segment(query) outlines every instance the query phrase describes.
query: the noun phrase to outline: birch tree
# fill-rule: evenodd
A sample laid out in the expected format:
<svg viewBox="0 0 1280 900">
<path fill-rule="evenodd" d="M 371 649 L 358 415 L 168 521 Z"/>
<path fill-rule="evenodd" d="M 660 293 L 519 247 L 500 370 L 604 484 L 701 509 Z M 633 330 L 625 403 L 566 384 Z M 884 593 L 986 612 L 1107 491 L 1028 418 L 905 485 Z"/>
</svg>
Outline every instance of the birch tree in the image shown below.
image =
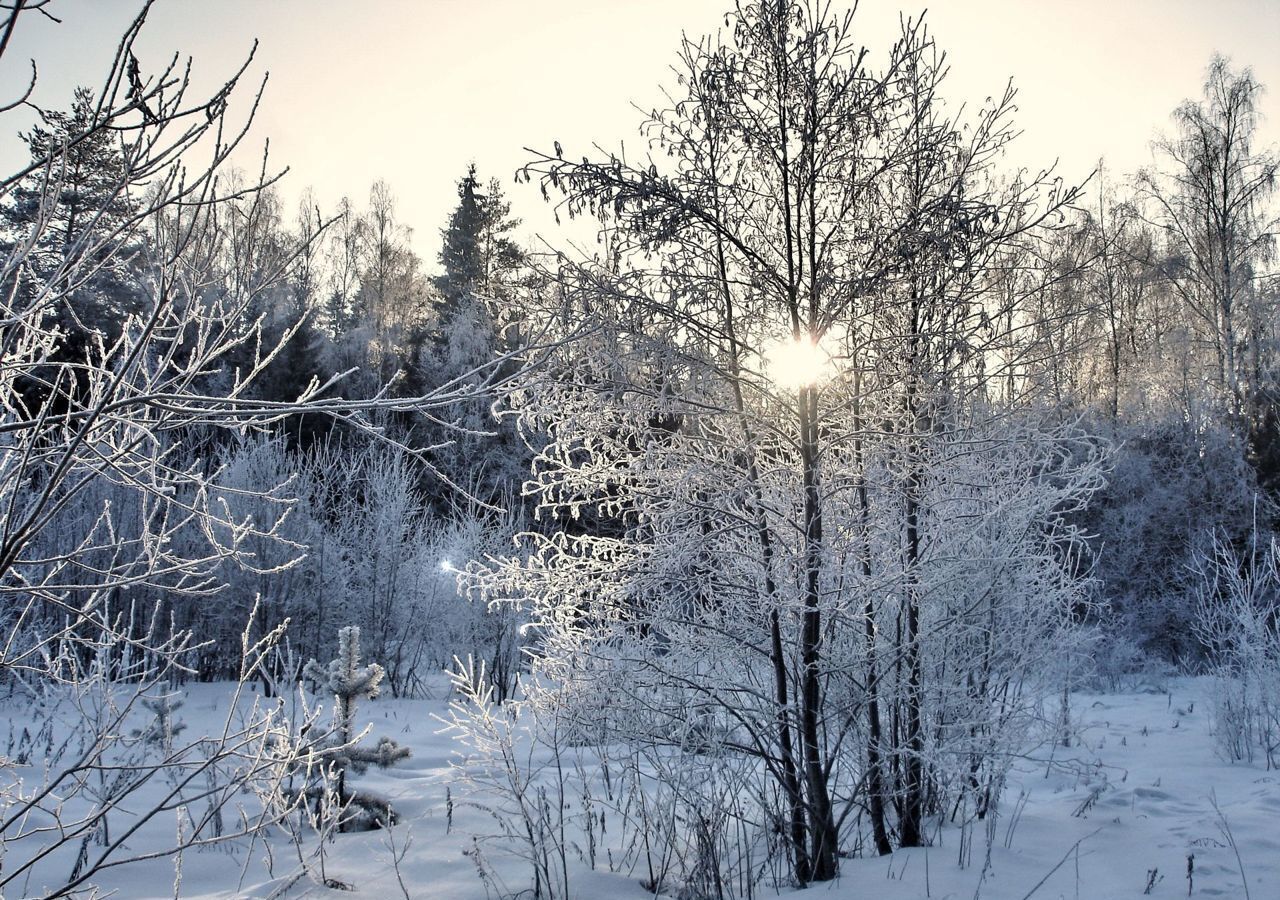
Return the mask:
<svg viewBox="0 0 1280 900">
<path fill-rule="evenodd" d="M 1226 59 L 1216 56 L 1209 65 L 1202 99 L 1185 101 L 1174 113 L 1175 134 L 1157 144 L 1159 168 L 1144 172 L 1140 179 L 1155 210 L 1154 220 L 1163 230 L 1176 265 L 1170 269 L 1170 281 L 1190 313 L 1197 319 L 1217 362 L 1213 376 L 1238 435 L 1244 436 L 1256 424 L 1260 409 L 1262 381 L 1270 375 L 1266 349 L 1271 313 L 1263 307 L 1260 280 L 1274 244 L 1275 218 L 1268 202 L 1274 191 L 1280 156 L 1254 147 L 1261 85 L 1249 69 L 1233 70 Z"/>
<path fill-rule="evenodd" d="M 1023 293 L 997 304 L 990 284 L 1076 196 L 1048 172 L 997 177 L 992 168 L 1011 137 L 1012 89 L 967 124 L 945 112 L 938 90 L 946 66 L 920 21 L 910 21 L 878 66 L 854 38 L 853 18 L 806 2 L 742 3 L 728 18 L 725 40 L 685 41 L 677 68 L 680 91 L 643 123 L 650 154 L 591 161 L 557 145 L 522 169 L 566 215 L 601 219 L 601 251 L 594 260 L 551 259 L 542 315 L 564 321 L 589 320 L 599 328 L 515 394 L 524 429 L 548 436 L 526 487 L 554 528 L 526 537 L 526 555 L 471 568 L 470 584 L 486 598 L 529 603 L 540 638 L 536 671 L 578 690 L 570 715 L 586 733 L 664 744 L 686 753 L 728 752 L 756 759 L 760 768 L 758 803 L 784 845 L 791 876 L 800 884 L 834 878 L 843 838 L 865 802 L 873 811 L 876 850 L 923 843 L 923 817 L 943 795 L 929 756 L 945 690 L 929 657 L 966 604 L 940 615 L 941 561 L 962 520 L 941 497 L 962 460 L 1011 451 L 990 432 L 993 347 L 1026 347 L 1018 335 L 1031 328 Z M 1047 604 L 1061 612 L 1078 587 L 1055 560 L 1074 539 L 1052 511 L 1093 489 L 1097 468 L 1065 462 L 1053 434 L 1021 443 L 1022 464 L 1037 472 L 1021 538 L 997 551 L 1045 576 Z M 1004 482 L 997 479 L 970 497 L 975 518 L 996 523 Z M 1009 579 L 978 589 L 970 600 L 1007 613 L 1017 589 Z M 964 547 L 962 560 L 998 554 L 993 543 Z M 1023 380 L 1026 360 L 1015 353 L 1006 363 Z M 1026 666 L 1038 641 L 1029 640 L 1016 656 Z M 993 700 L 985 686 L 970 695 L 979 707 Z"/>
</svg>

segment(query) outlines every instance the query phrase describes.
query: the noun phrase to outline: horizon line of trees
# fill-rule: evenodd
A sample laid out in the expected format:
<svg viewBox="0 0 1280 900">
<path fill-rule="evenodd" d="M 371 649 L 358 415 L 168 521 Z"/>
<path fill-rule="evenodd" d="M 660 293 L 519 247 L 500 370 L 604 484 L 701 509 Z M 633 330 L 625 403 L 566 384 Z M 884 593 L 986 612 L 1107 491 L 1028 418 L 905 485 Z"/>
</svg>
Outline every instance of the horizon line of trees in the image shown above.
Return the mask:
<svg viewBox="0 0 1280 900">
<path fill-rule="evenodd" d="M 1157 165 L 1118 179 L 1101 166 L 1083 192 L 1060 203 L 1060 222 L 1025 263 L 1008 268 L 999 291 L 1033 298 L 1034 318 L 1005 328 L 1034 332 L 1017 346 L 983 348 L 1003 403 L 1036 403 L 1117 446 L 1106 485 L 1078 517 L 1091 537 L 1097 592 L 1142 650 L 1174 660 L 1197 658 L 1189 624 L 1188 560 L 1221 536 L 1238 546 L 1273 528 L 1280 464 L 1280 416 L 1277 409 L 1275 324 L 1280 283 L 1274 271 L 1276 154 L 1252 146 L 1262 85 L 1218 56 L 1208 66 L 1203 99 L 1189 100 L 1173 112 L 1174 134 L 1156 141 Z M 519 499 L 542 435 L 518 434 L 515 409 L 487 387 L 489 361 L 499 354 L 518 355 L 531 295 L 550 289 L 553 268 L 518 245 L 509 202 L 496 178 L 483 184 L 473 165 L 458 182 L 458 203 L 440 234 L 439 275 L 431 278 L 411 246 L 411 229 L 397 217 L 392 187 L 377 180 L 362 211 L 344 198 L 327 218 L 307 190 L 291 220 L 272 185 L 230 204 L 205 252 L 218 261 L 221 290 L 271 286 L 256 293 L 244 321 L 261 320 L 266 338 L 282 345 L 251 388 L 258 399 L 288 403 L 315 381 L 347 397 L 409 397 L 456 380 L 474 395 L 438 410 L 389 412 L 380 423 L 410 447 L 444 447 L 413 482 L 419 504 L 436 516 L 495 507 L 532 515 L 533 501 Z M 80 87 L 68 111 L 46 113 L 42 124 L 23 137 L 34 159 L 63 143 L 69 145 L 65 177 L 30 259 L 32 277 L 14 289 L 56 277 L 60 258 L 89 230 L 105 231 L 137 209 L 138 199 L 111 189 L 124 164 L 117 140 L 106 133 L 72 142 L 92 114 L 92 95 Z M 137 302 L 148 244 L 136 233 L 112 250 L 57 311 L 58 347 L 51 364 L 73 359 L 97 339 L 114 340 Z M 351 439 L 325 415 L 299 413 L 271 427 L 301 459 Z M 10 247 L 41 209 L 40 174 L 34 171 L 17 184 L 0 214 Z M 253 349 L 246 345 L 222 360 L 227 372 L 253 367 Z M 38 409 L 44 389 L 34 377 L 18 388 L 25 402 Z"/>
</svg>

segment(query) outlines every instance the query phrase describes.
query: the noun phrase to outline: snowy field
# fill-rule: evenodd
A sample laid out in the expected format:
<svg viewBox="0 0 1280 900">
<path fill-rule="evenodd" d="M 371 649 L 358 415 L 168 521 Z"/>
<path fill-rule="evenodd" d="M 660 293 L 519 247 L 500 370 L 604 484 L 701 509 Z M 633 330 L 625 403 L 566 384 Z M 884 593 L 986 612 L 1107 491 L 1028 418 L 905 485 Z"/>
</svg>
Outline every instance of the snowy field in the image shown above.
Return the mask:
<svg viewBox="0 0 1280 900">
<path fill-rule="evenodd" d="M 921 898 L 1114 898 L 1194 896 L 1262 899 L 1280 896 L 1280 776 L 1259 766 L 1227 764 L 1218 756 L 1211 730 L 1209 681 L 1180 679 L 1169 682 L 1168 691 L 1073 696 L 1078 735 L 1072 746 L 1032 754 L 1017 765 L 997 817 L 968 831 L 949 826 L 932 832 L 935 846 L 876 858 L 844 860 L 839 881 L 810 888 L 810 895 L 850 900 L 871 897 L 898 900 Z M 388 796 L 401 819 L 395 829 L 338 835 L 323 848 L 323 885 L 315 838 L 304 839 L 300 852 L 309 865 L 304 875 L 298 849 L 281 831 L 262 842 L 186 852 L 181 861 L 181 897 L 352 897 L 491 898 L 519 895 L 530 884 L 528 865 L 510 854 L 512 844 L 493 838 L 499 825 L 483 807 L 492 799 L 477 792 L 457 771 L 459 743 L 441 729 L 448 707 L 443 683 L 437 700 L 380 699 L 361 707 L 373 737 L 387 735 L 412 748 L 413 757 L 397 766 L 360 777 L 358 786 Z M 623 855 L 607 831 L 596 836 L 594 872 L 583 833 L 568 836 L 571 892 L 577 898 L 652 896 L 638 867 L 609 865 Z M 151 860 L 104 872 L 101 885 L 121 897 L 172 897 L 176 893 L 174 860 Z M 189 685 L 181 717 L 195 733 L 222 721 L 228 686 Z M 29 710 L 9 699 L 3 709 L 15 736 L 31 726 Z M 135 853 L 167 838 L 154 829 L 141 831 L 128 848 Z M 12 897 L 41 893 L 35 878 Z M 1194 854 L 1194 871 L 1188 884 L 1188 856 Z"/>
</svg>

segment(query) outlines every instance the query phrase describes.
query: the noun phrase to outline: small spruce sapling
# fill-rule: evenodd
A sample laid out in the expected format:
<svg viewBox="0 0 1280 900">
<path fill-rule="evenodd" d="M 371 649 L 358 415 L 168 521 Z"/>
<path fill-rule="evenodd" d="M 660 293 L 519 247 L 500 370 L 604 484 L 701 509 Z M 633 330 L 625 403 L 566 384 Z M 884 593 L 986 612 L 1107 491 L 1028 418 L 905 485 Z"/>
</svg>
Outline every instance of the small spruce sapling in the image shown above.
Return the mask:
<svg viewBox="0 0 1280 900">
<path fill-rule="evenodd" d="M 373 747 L 356 744 L 363 735 L 355 733 L 355 710 L 359 698 L 375 699 L 386 671 L 377 663 L 360 666 L 360 630 L 356 625 L 339 629 L 339 656 L 323 667 L 312 658 L 304 668 L 304 677 L 312 680 L 322 689 L 332 690 L 335 697 L 334 724 L 323 753 L 336 769 L 337 794 L 341 808 L 355 809 L 357 814 L 342 823 L 341 829 L 345 831 L 366 829 L 394 823 L 394 816 L 388 800 L 366 792 L 347 790 L 347 770 L 357 774 L 365 772 L 370 764 L 386 768 L 408 757 L 411 751 L 388 737 L 381 737 Z"/>
<path fill-rule="evenodd" d="M 175 714 L 185 703 L 180 691 L 170 691 L 169 681 L 161 681 L 156 685 L 160 693 L 156 696 L 144 696 L 140 698 L 141 705 L 152 713 L 154 718 L 146 727 L 133 730 L 132 736 L 147 743 L 161 747 L 166 753 L 172 750 L 174 738 L 188 727 L 186 723 L 175 718 Z"/>
</svg>

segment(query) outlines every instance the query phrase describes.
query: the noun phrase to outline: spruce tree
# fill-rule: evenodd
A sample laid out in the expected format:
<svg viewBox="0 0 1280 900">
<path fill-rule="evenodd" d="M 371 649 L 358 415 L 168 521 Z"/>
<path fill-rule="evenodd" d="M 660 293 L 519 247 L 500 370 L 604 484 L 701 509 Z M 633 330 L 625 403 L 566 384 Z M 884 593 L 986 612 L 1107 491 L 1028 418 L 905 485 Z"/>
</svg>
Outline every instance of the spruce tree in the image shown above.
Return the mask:
<svg viewBox="0 0 1280 900">
<path fill-rule="evenodd" d="M 497 357 L 520 347 L 520 320 L 515 299 L 526 257 L 512 235 L 518 225 L 496 179 L 483 188 L 473 164 L 458 184 L 458 203 L 443 231 L 439 262 L 444 272 L 434 280 L 438 295 L 435 323 L 424 366 L 428 378 L 438 384 L 466 376 L 475 391 L 473 399 L 457 403 L 449 412 L 450 421 L 473 434 L 449 436 L 456 442 L 455 464 L 443 467 L 448 477 L 483 500 L 494 502 L 513 492 L 524 469 L 524 454 L 512 428 L 497 421 L 491 410 L 498 397 L 485 385 L 504 374 L 504 367 L 481 369 Z"/>
<path fill-rule="evenodd" d="M 355 710 L 360 698 L 374 699 L 379 695 L 385 671 L 378 663 L 360 665 L 360 630 L 356 625 L 339 629 L 339 653 L 324 667 L 312 658 L 304 667 L 304 677 L 316 682 L 320 689 L 332 690 L 335 700 L 333 728 L 325 743 L 316 750 L 332 761 L 336 770 L 336 791 L 341 806 L 355 809 L 356 814 L 342 823 L 342 830 L 360 830 L 394 821 L 390 805 L 385 799 L 366 792 L 350 790 L 347 783 L 347 772 L 362 773 L 371 765 L 386 768 L 410 756 L 410 750 L 388 737 L 382 737 L 371 747 L 356 743 Z"/>
<path fill-rule="evenodd" d="M 6 205 L 0 208 L 0 249 L 6 252 L 29 241 L 33 247 L 22 265 L 1 288 L 30 301 L 46 295 L 60 299 L 47 310 L 46 329 L 56 329 L 62 338 L 50 364 L 82 361 L 91 344 L 100 339 L 109 346 L 119 335 L 128 316 L 142 306 L 134 265 L 143 244 L 136 228 L 140 205 L 130 192 L 141 185 L 133 185 L 128 161 L 129 147 L 100 121 L 93 94 L 87 87 L 76 88 L 70 110 L 42 113 L 43 123 L 22 136 L 30 154 L 32 171 L 15 186 Z M 43 373 L 22 388 L 28 404 L 39 405 L 45 392 L 39 385 L 53 376 Z M 89 262 L 68 272 L 64 261 L 77 258 Z"/>
<path fill-rule="evenodd" d="M 474 163 L 458 184 L 459 201 L 443 233 L 439 261 L 444 273 L 434 280 L 439 296 L 437 340 L 447 339 L 453 322 L 472 305 L 478 305 L 492 323 L 500 327 L 510 323 L 512 312 L 509 308 L 513 290 L 525 261 L 524 252 L 511 236 L 519 222 L 510 216 L 510 204 L 505 198 L 496 179 L 491 180 L 482 192 Z"/>
<path fill-rule="evenodd" d="M 447 322 L 455 308 L 473 293 L 482 279 L 484 267 L 481 258 L 481 236 L 484 227 L 482 201 L 475 167 L 472 163 L 467 174 L 458 184 L 459 202 L 442 234 L 442 246 L 439 259 L 445 273 L 435 280 L 441 295 L 441 322 Z"/>
</svg>

